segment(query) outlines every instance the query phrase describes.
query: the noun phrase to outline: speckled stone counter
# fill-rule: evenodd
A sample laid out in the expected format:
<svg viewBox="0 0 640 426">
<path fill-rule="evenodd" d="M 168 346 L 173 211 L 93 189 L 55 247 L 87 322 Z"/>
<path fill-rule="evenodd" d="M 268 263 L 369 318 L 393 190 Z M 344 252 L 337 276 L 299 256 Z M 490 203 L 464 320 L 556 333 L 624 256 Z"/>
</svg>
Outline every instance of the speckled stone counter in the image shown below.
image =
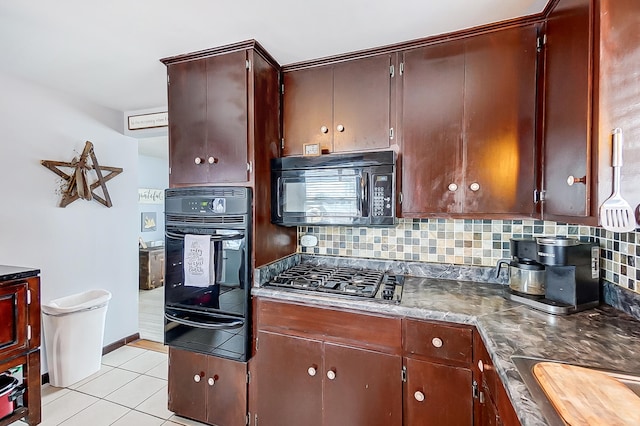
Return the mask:
<svg viewBox="0 0 640 426">
<path fill-rule="evenodd" d="M 514 354 L 562 361 L 580 365 L 640 373 L 640 322 L 622 312 L 605 305 L 598 308 L 566 316 L 559 316 L 543 313 L 508 300 L 502 296 L 505 286 L 498 284 L 409 276 L 405 281 L 403 297 L 400 304 L 378 300 L 346 299 L 320 295 L 298 293 L 266 287 L 253 287 L 253 296 L 267 297 L 287 301 L 302 302 L 330 307 L 351 309 L 430 320 L 445 321 L 476 326 L 482 338 L 523 426 L 546 425 L 546 420 L 529 392 L 511 359 Z"/>
<path fill-rule="evenodd" d="M 18 279 L 28 278 L 33 276 L 37 276 L 41 271 L 38 269 L 22 267 L 4 265 L 0 265 L 0 281 L 10 281 Z"/>
</svg>

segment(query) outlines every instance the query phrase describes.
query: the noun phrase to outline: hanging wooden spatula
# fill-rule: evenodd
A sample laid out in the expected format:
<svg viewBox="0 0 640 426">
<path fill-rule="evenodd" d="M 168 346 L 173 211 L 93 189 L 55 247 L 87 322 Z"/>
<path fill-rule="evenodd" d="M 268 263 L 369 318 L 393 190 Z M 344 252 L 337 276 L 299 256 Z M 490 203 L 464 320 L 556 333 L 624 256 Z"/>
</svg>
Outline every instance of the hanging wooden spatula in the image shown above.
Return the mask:
<svg viewBox="0 0 640 426">
<path fill-rule="evenodd" d="M 602 227 L 607 230 L 615 232 L 630 232 L 636 229 L 636 223 L 633 211 L 627 201 L 624 200 L 620 193 L 620 171 L 622 164 L 622 151 L 623 137 L 621 128 L 616 128 L 613 132 L 613 142 L 612 165 L 614 171 L 613 178 L 613 194 L 600 206 L 600 219 Z"/>
</svg>

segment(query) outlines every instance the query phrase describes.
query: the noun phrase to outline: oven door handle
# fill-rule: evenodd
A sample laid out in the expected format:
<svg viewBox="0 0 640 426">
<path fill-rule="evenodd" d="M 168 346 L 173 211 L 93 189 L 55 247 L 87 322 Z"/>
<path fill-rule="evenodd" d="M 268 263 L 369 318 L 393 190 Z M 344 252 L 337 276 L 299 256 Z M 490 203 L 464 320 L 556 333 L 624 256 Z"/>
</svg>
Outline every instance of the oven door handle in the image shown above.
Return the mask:
<svg viewBox="0 0 640 426">
<path fill-rule="evenodd" d="M 244 320 L 237 320 L 229 322 L 213 323 L 206 323 L 195 321 L 185 319 L 175 315 L 171 314 L 165 312 L 165 317 L 167 320 L 175 322 L 184 325 L 205 329 L 233 329 L 238 328 L 244 325 Z"/>
<path fill-rule="evenodd" d="M 236 234 L 222 235 L 210 235 L 210 239 L 213 241 L 224 241 L 241 239 L 245 237 L 245 235 L 241 233 Z M 166 231 L 165 234 L 168 237 L 173 239 L 184 240 L 185 234 L 181 234 L 168 231 Z"/>
</svg>

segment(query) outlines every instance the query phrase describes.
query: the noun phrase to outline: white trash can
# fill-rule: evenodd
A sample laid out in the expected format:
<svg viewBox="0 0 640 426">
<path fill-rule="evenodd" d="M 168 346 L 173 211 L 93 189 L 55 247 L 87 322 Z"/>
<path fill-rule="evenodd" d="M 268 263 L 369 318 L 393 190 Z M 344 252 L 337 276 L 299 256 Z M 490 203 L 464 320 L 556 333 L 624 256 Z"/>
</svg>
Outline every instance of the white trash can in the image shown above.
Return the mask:
<svg viewBox="0 0 640 426">
<path fill-rule="evenodd" d="M 57 387 L 65 387 L 85 378 L 100 370 L 103 345 L 104 327 L 108 303 L 111 298 L 111 293 L 105 290 L 97 289 L 56 299 L 41 305 L 42 311 L 44 337 L 50 385 Z"/>
</svg>

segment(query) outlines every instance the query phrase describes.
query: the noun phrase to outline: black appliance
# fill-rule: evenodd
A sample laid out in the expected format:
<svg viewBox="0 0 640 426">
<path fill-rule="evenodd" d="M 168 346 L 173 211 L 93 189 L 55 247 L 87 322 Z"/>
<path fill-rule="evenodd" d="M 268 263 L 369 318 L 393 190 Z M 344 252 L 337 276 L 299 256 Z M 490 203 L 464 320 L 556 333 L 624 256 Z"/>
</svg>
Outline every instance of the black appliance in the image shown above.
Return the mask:
<svg viewBox="0 0 640 426">
<path fill-rule="evenodd" d="M 190 187 L 165 190 L 165 244 L 166 256 L 165 279 L 165 318 L 164 343 L 169 346 L 246 362 L 250 349 L 250 331 L 251 327 L 250 312 L 250 276 L 252 192 L 248 187 Z M 185 258 L 185 236 L 208 236 L 210 245 L 209 265 L 211 282 L 200 286 L 189 285 L 185 280 L 184 262 Z"/>
<path fill-rule="evenodd" d="M 544 268 L 544 297 L 527 295 L 514 291 L 510 288 L 505 291 L 505 297 L 542 311 L 553 314 L 569 314 L 599 306 L 599 247 L 595 243 L 579 241 L 575 238 L 559 237 L 539 237 L 535 240 L 535 261 Z M 527 244 L 528 252 L 530 257 L 530 244 Z"/>
<path fill-rule="evenodd" d="M 272 223 L 287 226 L 310 225 L 360 225 L 373 226 L 392 225 L 396 223 L 395 199 L 396 169 L 396 154 L 392 150 L 349 154 L 333 154 L 317 156 L 275 158 L 271 160 L 271 178 L 272 198 L 271 213 Z"/>
<path fill-rule="evenodd" d="M 599 245 L 589 242 L 581 242 L 574 238 L 554 237 L 541 237 L 537 239 L 539 261 L 545 265 L 546 298 L 578 308 L 582 307 L 587 308 L 597 306 L 599 302 Z"/>
<path fill-rule="evenodd" d="M 265 285 L 293 291 L 330 295 L 338 297 L 357 298 L 386 300 L 400 303 L 402 295 L 404 276 L 394 274 L 379 270 L 353 267 L 345 267 L 305 264 L 299 264 L 277 275 Z"/>
</svg>

